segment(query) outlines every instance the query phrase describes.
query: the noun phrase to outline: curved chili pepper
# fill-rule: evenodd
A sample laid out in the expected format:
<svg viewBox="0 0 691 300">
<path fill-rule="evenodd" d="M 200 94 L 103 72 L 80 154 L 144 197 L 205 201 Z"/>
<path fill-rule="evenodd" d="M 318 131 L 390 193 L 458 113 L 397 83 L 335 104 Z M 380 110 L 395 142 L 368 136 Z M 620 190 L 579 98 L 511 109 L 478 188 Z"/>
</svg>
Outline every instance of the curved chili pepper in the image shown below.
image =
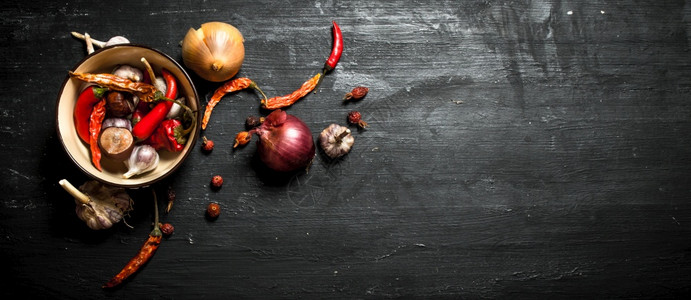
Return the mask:
<svg viewBox="0 0 691 300">
<path fill-rule="evenodd" d="M 98 143 L 98 139 L 101 131 L 102 123 L 105 117 L 106 111 L 106 99 L 101 99 L 94 107 L 90 116 L 89 129 L 89 133 L 90 139 L 89 141 L 91 154 L 92 158 L 92 162 L 99 171 L 103 171 L 100 162 L 102 155 Z"/>
<path fill-rule="evenodd" d="M 160 244 L 162 239 L 162 233 L 159 227 L 159 218 L 157 200 L 155 192 L 152 190 L 153 193 L 155 213 L 154 229 L 150 233 L 148 238 L 139 251 L 125 266 L 121 271 L 101 287 L 104 288 L 112 288 L 122 283 L 123 281 L 136 272 L 146 263 L 150 260 Z"/>
<path fill-rule="evenodd" d="M 263 108 L 267 109 L 272 110 L 289 106 L 293 104 L 297 101 L 311 92 L 317 85 L 322 77 L 322 73 L 317 73 L 316 75 L 308 80 L 297 90 L 287 95 L 274 97 L 267 99 L 263 99 L 261 102 Z"/>
<path fill-rule="evenodd" d="M 152 102 L 157 100 L 157 92 L 159 92 L 153 85 L 142 82 L 136 82 L 112 74 L 106 73 L 95 74 L 89 73 L 76 73 L 69 70 L 69 75 L 74 78 L 87 82 L 92 83 L 115 90 L 120 91 L 129 92 L 139 97 L 141 101 L 148 102 Z"/>
<path fill-rule="evenodd" d="M 343 49 L 343 39 L 340 27 L 339 27 L 335 21 L 332 21 L 333 25 L 332 33 L 333 35 L 333 44 L 331 53 L 329 57 L 325 63 L 323 72 L 326 73 L 331 71 L 335 68 L 337 64 L 340 59 Z"/>
<path fill-rule="evenodd" d="M 81 92 L 77 100 L 74 111 L 74 119 L 75 127 L 79 137 L 86 143 L 90 143 L 90 117 L 94 107 L 94 105 L 99 102 L 107 90 L 107 89 L 96 86 L 89 86 Z"/>
<path fill-rule="evenodd" d="M 255 82 L 248 78 L 237 78 L 228 81 L 218 88 L 217 88 L 207 104 L 205 110 L 202 120 L 202 129 L 206 128 L 210 118 L 213 109 L 220 101 L 226 94 L 242 90 L 247 88 L 251 88 L 258 91 L 263 95 L 264 99 L 266 99 L 266 96 L 262 90 L 258 86 Z"/>
<path fill-rule="evenodd" d="M 144 140 L 148 138 L 165 118 L 173 104 L 171 101 L 161 101 L 138 122 L 134 125 L 132 132 L 133 136 L 139 140 Z M 165 96 L 167 99 L 174 99 L 177 95 L 177 83 L 175 77 L 163 68 L 161 72 L 167 86 Z"/>
</svg>

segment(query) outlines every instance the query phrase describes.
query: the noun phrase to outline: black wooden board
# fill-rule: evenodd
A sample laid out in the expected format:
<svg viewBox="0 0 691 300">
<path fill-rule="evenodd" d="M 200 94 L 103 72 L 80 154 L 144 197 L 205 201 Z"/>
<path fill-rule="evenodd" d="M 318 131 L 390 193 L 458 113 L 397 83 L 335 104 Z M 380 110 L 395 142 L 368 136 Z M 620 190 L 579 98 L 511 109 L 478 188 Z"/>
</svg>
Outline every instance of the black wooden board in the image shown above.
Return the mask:
<svg viewBox="0 0 691 300">
<path fill-rule="evenodd" d="M 691 292 L 691 53 L 691 4 L 687 1 L 491 1 L 124 1 L 3 2 L 1 6 L 0 125 L 1 149 L 0 252 L 3 258 L 2 298 L 178 298 L 658 298 L 680 297 Z M 62 178 L 78 183 L 88 180 L 63 151 L 55 129 L 55 100 L 67 72 L 87 53 L 83 44 L 70 36 L 70 31 L 87 32 L 99 40 L 118 35 L 162 51 L 182 62 L 179 44 L 187 30 L 210 20 L 234 24 L 245 36 L 246 59 L 238 76 L 254 78 L 269 95 L 286 94 L 320 70 L 331 49 L 331 20 L 341 24 L 346 48 L 337 69 L 325 77 L 318 90 L 287 109 L 307 123 L 315 137 L 330 123 L 345 124 L 348 111 L 359 110 L 370 125 L 367 130 L 354 130 L 356 145 L 344 159 L 333 161 L 319 153 L 308 173 L 279 176 L 267 172 L 255 156 L 256 144 L 233 151 L 232 142 L 248 115 L 265 115 L 254 92 L 241 92 L 225 97 L 215 110 L 205 135 L 217 144 L 211 155 L 196 149 L 178 171 L 154 187 L 162 195 L 170 185 L 177 193 L 176 205 L 161 220 L 175 225 L 175 234 L 164 240 L 151 262 L 118 290 L 100 289 L 139 249 L 151 228 L 152 212 L 147 189 L 129 191 L 137 203 L 126 223 L 105 231 L 93 232 L 75 217 L 73 199 L 57 185 Z M 359 84 L 370 87 L 369 95 L 360 102 L 342 103 L 343 94 Z M 192 75 L 203 104 L 220 84 L 207 82 Z M 221 203 L 221 217 L 211 222 L 203 216 L 208 202 Z M 208 186 L 215 173 L 226 179 L 218 192 Z"/>
</svg>

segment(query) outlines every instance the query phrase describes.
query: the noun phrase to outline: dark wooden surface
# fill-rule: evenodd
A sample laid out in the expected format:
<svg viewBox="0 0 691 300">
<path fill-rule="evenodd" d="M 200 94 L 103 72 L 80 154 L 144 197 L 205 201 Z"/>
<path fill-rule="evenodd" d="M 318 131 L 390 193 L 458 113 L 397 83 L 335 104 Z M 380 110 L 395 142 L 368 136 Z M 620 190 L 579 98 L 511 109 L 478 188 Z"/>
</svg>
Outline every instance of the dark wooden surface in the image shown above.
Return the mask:
<svg viewBox="0 0 691 300">
<path fill-rule="evenodd" d="M 691 292 L 691 56 L 691 4 L 687 1 L 273 1 L 123 1 L 6 1 L 1 4 L 0 124 L 1 150 L 0 252 L 3 262 L 2 298 L 121 298 L 125 299 L 274 298 L 675 298 Z M 240 75 L 252 77 L 271 95 L 286 94 L 318 71 L 331 48 L 330 21 L 341 24 L 346 48 L 338 68 L 325 78 L 318 91 L 288 109 L 307 123 L 315 136 L 331 122 L 344 124 L 347 111 L 360 110 L 371 128 L 356 133 L 356 147 L 343 161 L 329 161 L 319 154 L 309 173 L 277 178 L 267 175 L 254 157 L 256 145 L 232 151 L 232 139 L 248 114 L 262 114 L 256 94 L 244 91 L 225 98 L 216 109 L 205 135 L 217 142 L 213 154 L 205 155 L 197 148 L 176 174 L 154 187 L 162 193 L 171 185 L 179 195 L 172 212 L 161 219 L 175 225 L 175 235 L 165 240 L 151 262 L 121 289 L 106 291 L 100 287 L 136 253 L 150 230 L 152 211 L 147 190 L 132 190 L 136 208 L 127 223 L 95 233 L 75 217 L 73 200 L 56 183 L 64 177 L 76 183 L 87 180 L 65 155 L 55 132 L 55 101 L 66 72 L 86 54 L 83 44 L 70 36 L 69 31 L 88 32 L 98 40 L 118 35 L 161 50 L 181 61 L 179 42 L 189 28 L 211 20 L 233 23 L 245 36 L 246 57 Z M 344 105 L 339 99 L 356 84 L 370 86 L 370 93 L 364 101 Z M 223 215 L 213 223 L 203 217 L 207 202 L 219 201 Z M 203 101 L 220 85 L 193 78 Z M 210 190 L 208 183 L 214 173 L 227 179 L 221 191 Z"/>
</svg>

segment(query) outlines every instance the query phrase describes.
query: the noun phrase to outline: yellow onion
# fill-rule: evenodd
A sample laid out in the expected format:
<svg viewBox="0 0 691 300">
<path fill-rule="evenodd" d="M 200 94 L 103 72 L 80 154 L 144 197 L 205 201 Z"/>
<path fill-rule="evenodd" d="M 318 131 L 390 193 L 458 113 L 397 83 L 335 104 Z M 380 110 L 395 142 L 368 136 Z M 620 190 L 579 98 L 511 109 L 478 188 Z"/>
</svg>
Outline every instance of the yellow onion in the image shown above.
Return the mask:
<svg viewBox="0 0 691 300">
<path fill-rule="evenodd" d="M 244 40 L 240 31 L 233 26 L 222 22 L 209 22 L 201 25 L 201 28 L 196 30 L 192 28 L 188 31 L 182 43 L 182 56 L 184 64 L 205 80 L 216 82 L 220 82 L 228 80 L 234 76 L 239 70 L 243 63 L 245 50 L 243 44 Z"/>
</svg>

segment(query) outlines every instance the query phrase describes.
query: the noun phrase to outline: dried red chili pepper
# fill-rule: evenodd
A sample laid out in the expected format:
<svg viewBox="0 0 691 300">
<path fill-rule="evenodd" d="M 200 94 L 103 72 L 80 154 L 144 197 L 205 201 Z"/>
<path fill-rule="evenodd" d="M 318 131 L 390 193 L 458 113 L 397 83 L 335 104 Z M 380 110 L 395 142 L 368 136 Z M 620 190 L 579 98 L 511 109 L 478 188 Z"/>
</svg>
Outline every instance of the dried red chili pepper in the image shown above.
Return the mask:
<svg viewBox="0 0 691 300">
<path fill-rule="evenodd" d="M 160 244 L 162 239 L 162 233 L 159 226 L 159 217 L 156 193 L 152 189 L 154 202 L 154 211 L 155 217 L 154 224 L 154 228 L 150 233 L 148 238 L 139 251 L 125 266 L 120 272 L 103 285 L 103 288 L 112 288 L 122 283 L 123 281 L 136 272 L 146 263 L 150 260 Z"/>
<path fill-rule="evenodd" d="M 280 108 L 286 107 L 291 105 L 314 90 L 323 75 L 321 73 L 317 73 L 316 75 L 308 80 L 297 90 L 287 95 L 274 97 L 267 99 L 263 99 L 261 102 L 263 108 L 265 109 L 274 110 Z"/>
<path fill-rule="evenodd" d="M 95 74 L 89 73 L 77 73 L 70 71 L 69 74 L 72 77 L 86 82 L 98 84 L 100 86 L 109 88 L 113 90 L 129 92 L 138 97 L 141 101 L 148 102 L 152 102 L 158 100 L 162 94 L 153 85 L 142 82 L 135 82 L 112 74 L 106 73 Z"/>
<path fill-rule="evenodd" d="M 325 63 L 323 73 L 325 74 L 331 71 L 335 68 L 337 64 L 340 59 L 343 49 L 343 39 L 340 27 L 339 27 L 335 21 L 333 21 L 332 33 L 333 35 L 333 44 L 331 53 L 329 57 Z"/>
<path fill-rule="evenodd" d="M 89 141 L 91 154 L 92 158 L 92 162 L 99 171 L 103 171 L 100 162 L 102 156 L 100 148 L 98 144 L 98 139 L 101 131 L 102 123 L 105 117 L 106 111 L 106 100 L 102 99 L 95 105 L 90 116 L 89 127 L 89 134 L 90 138 Z"/>
<path fill-rule="evenodd" d="M 160 123 L 156 130 L 144 141 L 144 143 L 150 145 L 157 150 L 162 149 L 173 152 L 177 152 L 183 150 L 187 140 L 186 137 L 187 133 L 183 127 L 182 123 L 176 119 L 167 119 Z"/>
<path fill-rule="evenodd" d="M 139 140 L 143 140 L 149 137 L 164 119 L 173 105 L 174 103 L 170 101 L 161 101 L 135 124 L 132 130 L 133 136 Z M 167 88 L 166 89 L 165 97 L 169 99 L 175 99 L 177 95 L 177 81 L 173 75 L 165 69 L 161 69 L 161 73 L 166 83 Z"/>
<path fill-rule="evenodd" d="M 94 107 L 103 97 L 107 89 L 96 86 L 89 86 L 81 92 L 77 100 L 74 111 L 74 123 L 79 137 L 86 143 L 90 143 L 90 117 Z"/>
<path fill-rule="evenodd" d="M 266 95 L 262 91 L 255 82 L 248 78 L 242 78 L 242 77 L 226 81 L 221 87 L 217 88 L 212 96 L 208 102 L 203 116 L 202 123 L 202 129 L 206 128 L 210 118 L 213 109 L 227 93 L 235 92 L 241 90 L 248 88 L 254 89 L 261 93 L 264 99 L 266 99 Z"/>
</svg>

